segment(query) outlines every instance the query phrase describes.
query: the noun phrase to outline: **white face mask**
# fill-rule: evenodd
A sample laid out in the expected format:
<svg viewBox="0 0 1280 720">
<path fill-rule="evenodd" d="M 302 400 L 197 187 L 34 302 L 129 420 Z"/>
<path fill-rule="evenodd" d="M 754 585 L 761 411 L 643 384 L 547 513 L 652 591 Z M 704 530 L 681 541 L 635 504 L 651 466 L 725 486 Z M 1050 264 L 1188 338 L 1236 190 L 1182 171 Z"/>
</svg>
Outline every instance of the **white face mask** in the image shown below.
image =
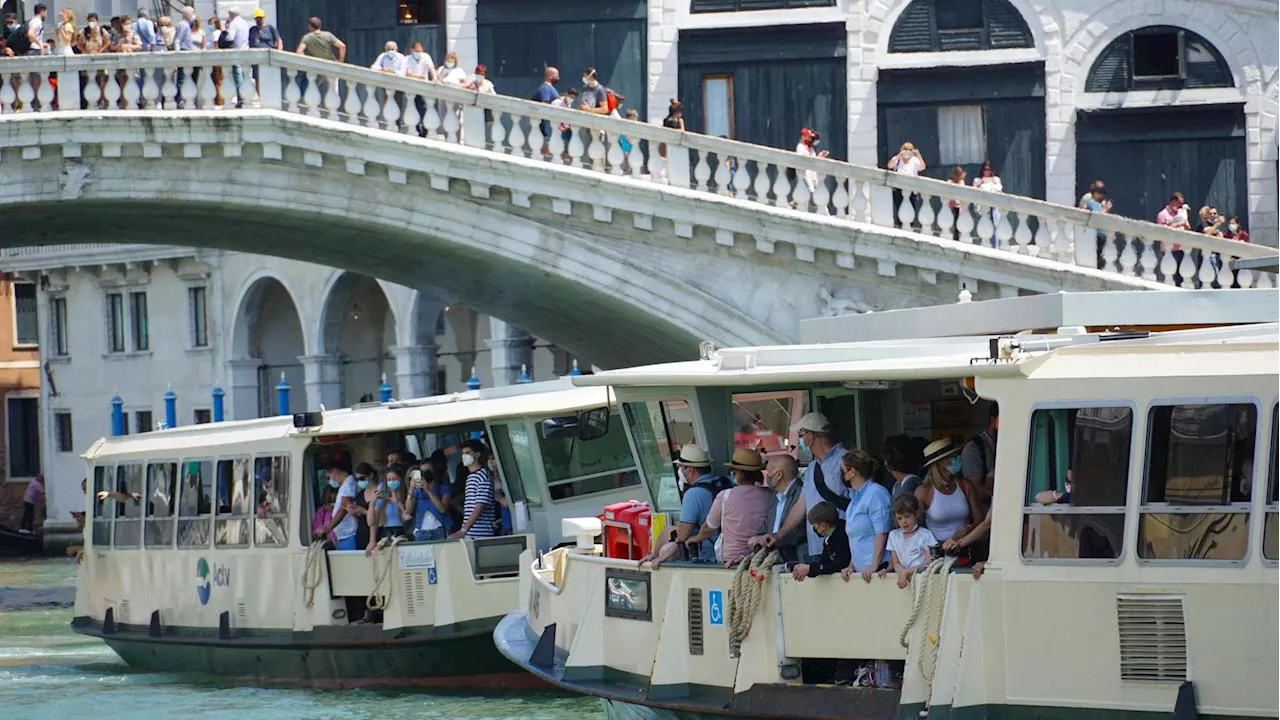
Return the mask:
<svg viewBox="0 0 1280 720">
<path fill-rule="evenodd" d="M 95 30 L 98 28 L 98 23 L 95 21 L 89 23 L 89 28 Z"/>
<path fill-rule="evenodd" d="M 586 76 L 585 75 L 582 79 L 582 84 L 585 85 L 589 85 L 590 81 L 590 78 Z"/>
<path fill-rule="evenodd" d="M 412 52 L 413 56 L 416 60 L 421 60 L 423 53 L 424 52 L 418 51 L 414 51 L 413 54 Z"/>
<path fill-rule="evenodd" d="M 472 454 L 468 453 L 463 453 L 461 456 L 461 461 L 463 465 L 469 467 L 475 463 L 475 458 Z"/>
<path fill-rule="evenodd" d="M 445 64 L 447 68 L 451 69 L 455 67 L 455 62 L 451 61 L 446 61 L 446 63 Z"/>
</svg>

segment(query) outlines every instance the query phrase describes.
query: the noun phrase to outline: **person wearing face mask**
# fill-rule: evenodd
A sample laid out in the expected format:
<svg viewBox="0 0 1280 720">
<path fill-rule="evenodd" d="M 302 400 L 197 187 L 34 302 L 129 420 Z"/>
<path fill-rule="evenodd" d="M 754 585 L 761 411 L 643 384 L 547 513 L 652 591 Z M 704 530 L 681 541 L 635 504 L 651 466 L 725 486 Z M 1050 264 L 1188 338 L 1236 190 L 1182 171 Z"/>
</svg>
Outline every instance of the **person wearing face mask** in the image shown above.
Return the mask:
<svg viewBox="0 0 1280 720">
<path fill-rule="evenodd" d="M 387 41 L 384 46 L 384 52 L 379 55 L 370 66 L 371 70 L 402 76 L 406 75 L 406 67 L 405 56 L 398 51 L 398 44 L 394 41 Z"/>
<path fill-rule="evenodd" d="M 468 472 L 465 485 L 464 498 L 463 523 L 459 530 L 449 535 L 450 539 L 463 537 L 478 538 L 492 537 L 495 532 L 494 526 L 497 517 L 493 478 L 488 468 L 489 450 L 480 440 L 472 438 L 462 445 L 461 462 Z"/>
<path fill-rule="evenodd" d="M 970 533 L 978 523 L 982 515 L 978 507 L 975 490 L 966 478 L 961 475 L 962 468 L 961 449 L 945 438 L 933 442 L 925 448 L 924 481 L 914 492 L 924 510 L 925 523 L 935 538 L 944 543 L 948 540 L 962 538 Z"/>
<path fill-rule="evenodd" d="M 800 134 L 800 140 L 796 148 L 798 154 L 810 157 L 826 158 L 829 154 L 828 150 L 816 150 L 821 140 L 818 132 L 802 127 Z M 816 191 L 818 180 L 818 172 L 811 170 L 806 170 L 803 175 L 811 197 Z"/>
<path fill-rule="evenodd" d="M 459 66 L 457 53 L 449 52 L 446 56 L 444 64 L 436 70 L 442 84 L 461 88 L 466 87 L 469 83 L 465 70 Z"/>
<path fill-rule="evenodd" d="M 962 455 L 962 468 L 964 476 L 977 492 L 977 500 L 982 510 L 989 508 L 994 487 L 994 472 L 996 461 L 996 441 L 999 423 L 999 408 L 997 403 L 991 402 L 988 409 L 988 426 L 983 432 L 966 443 Z"/>
<path fill-rule="evenodd" d="M 604 86 L 599 82 L 596 70 L 589 66 L 583 71 L 582 82 L 582 89 L 579 101 L 579 109 L 598 115 L 608 115 L 610 112 L 607 92 Z"/>
<path fill-rule="evenodd" d="M 876 461 L 863 450 L 855 448 L 848 451 L 842 459 L 842 482 L 850 488 L 851 500 L 846 512 L 846 532 L 850 544 L 851 562 L 842 572 L 842 578 L 847 582 L 856 572 L 866 582 L 870 582 L 872 575 L 887 567 L 890 557 L 886 548 L 889 534 L 892 527 L 889 491 L 871 479 L 876 471 Z"/>
<path fill-rule="evenodd" d="M 712 465 L 708 451 L 691 443 L 681 448 L 677 459 L 674 463 L 677 474 L 677 485 L 681 500 L 681 508 L 678 525 L 673 535 L 669 535 L 665 540 L 638 562 L 638 567 L 647 562 L 655 569 L 664 561 L 676 556 L 680 547 L 697 533 L 706 521 L 716 496 L 732 486 L 726 478 L 715 476 L 712 472 Z M 700 562 L 715 562 L 714 534 L 702 541 L 691 559 Z"/>
<path fill-rule="evenodd" d="M 336 539 L 337 550 L 357 550 L 356 536 L 359 523 L 355 514 L 351 512 L 355 505 L 355 498 L 357 494 L 357 482 L 341 463 L 331 462 L 326 466 L 325 473 L 330 487 L 336 489 L 335 501 L 333 515 L 327 523 L 313 532 L 314 539 L 324 539 L 331 531 Z"/>
<path fill-rule="evenodd" d="M 373 501 L 368 518 L 368 524 L 370 528 L 370 535 L 365 551 L 366 556 L 372 555 L 381 537 L 402 537 L 406 534 L 404 524 L 406 512 L 407 496 L 406 489 L 403 485 L 403 470 L 399 465 L 386 470 L 384 488 Z"/>
<path fill-rule="evenodd" d="M 412 44 L 410 54 L 405 57 L 404 75 L 411 78 L 436 82 L 437 76 L 433 60 L 429 54 L 425 52 L 421 41 L 416 41 Z M 426 108 L 422 107 L 419 112 L 424 112 Z"/>
<path fill-rule="evenodd" d="M 834 439 L 832 426 L 828 418 L 820 412 L 812 412 L 805 415 L 791 427 L 791 432 L 797 433 L 800 450 L 809 452 L 814 459 L 806 468 L 803 478 L 802 495 L 805 501 L 806 514 L 819 502 L 824 500 L 834 505 L 840 514 L 840 519 L 844 520 L 844 509 L 849 505 L 849 488 L 842 483 L 842 459 L 846 451 L 843 445 Z M 810 524 L 808 531 L 807 555 L 815 556 L 822 552 L 823 541 Z"/>
<path fill-rule="evenodd" d="M 487 67 L 483 64 L 478 64 L 475 69 L 470 88 L 478 93 L 491 94 L 496 94 L 496 90 L 494 85 L 491 81 L 487 79 Z"/>
<path fill-rule="evenodd" d="M 733 459 L 724 466 L 732 471 L 735 485 L 716 496 L 698 533 L 684 542 L 692 550 L 697 549 L 698 544 L 718 533 L 719 537 L 717 559 L 727 567 L 736 564 L 752 550 L 751 535 L 765 522 L 774 505 L 774 494 L 763 485 L 765 465 L 757 449 L 741 448 L 734 452 Z"/>
<path fill-rule="evenodd" d="M 792 455 L 777 455 L 769 459 L 766 468 L 766 482 L 774 494 L 774 502 L 756 536 L 750 538 L 749 543 L 752 547 L 761 545 L 773 548 L 779 553 L 783 562 L 798 562 L 807 551 L 807 536 L 801 525 L 805 522 L 805 505 L 802 499 L 802 484 L 796 481 L 798 474 L 798 464 Z"/>
</svg>

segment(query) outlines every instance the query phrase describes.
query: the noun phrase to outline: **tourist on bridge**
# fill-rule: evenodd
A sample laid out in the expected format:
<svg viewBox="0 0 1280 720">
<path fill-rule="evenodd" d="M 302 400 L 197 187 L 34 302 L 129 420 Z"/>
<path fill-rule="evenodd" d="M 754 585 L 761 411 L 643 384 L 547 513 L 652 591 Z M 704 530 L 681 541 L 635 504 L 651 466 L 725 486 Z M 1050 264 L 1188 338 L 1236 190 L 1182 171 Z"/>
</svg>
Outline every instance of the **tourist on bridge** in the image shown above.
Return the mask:
<svg viewBox="0 0 1280 720">
<path fill-rule="evenodd" d="M 301 38 L 295 52 L 310 57 L 344 63 L 347 50 L 346 44 L 330 32 L 322 29 L 322 23 L 320 17 L 311 17 L 308 22 L 309 31 Z M 309 79 L 306 73 L 300 71 L 296 74 L 300 94 L 305 97 L 309 84 Z M 326 94 L 328 81 L 322 81 L 318 87 L 318 93 L 322 97 Z"/>
<path fill-rule="evenodd" d="M 406 72 L 405 56 L 398 51 L 398 44 L 394 41 L 387 41 L 384 46 L 384 52 L 376 57 L 369 69 L 399 76 L 404 76 Z"/>
</svg>

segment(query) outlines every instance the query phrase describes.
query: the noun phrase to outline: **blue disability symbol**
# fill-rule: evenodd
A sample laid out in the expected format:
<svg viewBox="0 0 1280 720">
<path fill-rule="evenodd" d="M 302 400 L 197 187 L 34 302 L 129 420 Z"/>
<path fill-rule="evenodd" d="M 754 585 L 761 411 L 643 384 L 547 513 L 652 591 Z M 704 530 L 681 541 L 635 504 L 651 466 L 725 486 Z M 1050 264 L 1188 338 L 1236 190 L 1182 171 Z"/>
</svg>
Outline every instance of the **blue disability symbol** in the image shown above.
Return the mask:
<svg viewBox="0 0 1280 720">
<path fill-rule="evenodd" d="M 436 585 L 438 580 L 437 575 L 436 569 L 433 567 L 428 569 L 428 581 L 429 585 Z"/>
<path fill-rule="evenodd" d="M 723 597 L 723 592 L 720 590 L 708 590 L 709 620 L 710 625 L 724 625 Z"/>
</svg>

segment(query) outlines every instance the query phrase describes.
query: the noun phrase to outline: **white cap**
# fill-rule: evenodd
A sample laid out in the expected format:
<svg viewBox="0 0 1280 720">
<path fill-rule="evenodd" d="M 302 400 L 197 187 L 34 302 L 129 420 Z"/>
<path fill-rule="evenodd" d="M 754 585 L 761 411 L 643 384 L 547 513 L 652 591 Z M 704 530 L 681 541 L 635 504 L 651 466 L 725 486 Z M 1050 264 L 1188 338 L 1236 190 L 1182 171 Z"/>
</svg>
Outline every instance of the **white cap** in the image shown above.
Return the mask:
<svg viewBox="0 0 1280 720">
<path fill-rule="evenodd" d="M 832 427 L 830 422 L 825 414 L 818 412 L 811 412 L 799 418 L 801 419 L 790 427 L 791 432 L 797 432 L 804 431 L 820 433 L 826 433 L 831 431 Z"/>
</svg>

